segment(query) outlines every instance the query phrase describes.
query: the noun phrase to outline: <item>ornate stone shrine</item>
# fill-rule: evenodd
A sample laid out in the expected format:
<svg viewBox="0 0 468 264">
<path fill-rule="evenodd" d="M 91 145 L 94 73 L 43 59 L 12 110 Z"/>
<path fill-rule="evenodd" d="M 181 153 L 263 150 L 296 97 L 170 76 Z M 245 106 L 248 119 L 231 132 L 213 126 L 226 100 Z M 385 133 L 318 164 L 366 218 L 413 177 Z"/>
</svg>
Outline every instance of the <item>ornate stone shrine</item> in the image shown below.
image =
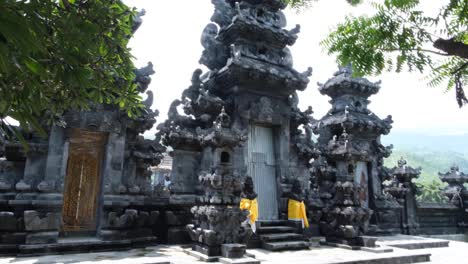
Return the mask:
<svg viewBox="0 0 468 264">
<path fill-rule="evenodd" d="M 464 184 L 468 182 L 468 175 L 461 173 L 456 166 L 439 177 L 449 185 L 444 191 L 451 201 L 432 204 L 417 202 L 416 197 L 418 190 L 413 180 L 419 176 L 421 170 L 409 167 L 403 159 L 392 169 L 383 167 L 383 159 L 390 156 L 392 147 L 382 146 L 381 136 L 389 134 L 393 123 L 391 115 L 383 120 L 368 109 L 369 97 L 379 92 L 380 83 L 354 77 L 350 66 L 342 67 L 324 84 L 319 84 L 319 92 L 330 97 L 331 109 L 320 121 L 313 118 L 312 106 L 303 111 L 298 108 L 298 92 L 306 89 L 312 69 L 301 72 L 295 71 L 289 46 L 295 45 L 300 29 L 299 25 L 287 30 L 283 0 L 211 0 L 215 8 L 210 22 L 202 32 L 201 43 L 204 49 L 199 62 L 208 68 L 207 72 L 198 69 L 193 72 L 190 86 L 170 106 L 167 120 L 160 124 L 154 140 L 145 139 L 140 135 L 154 126 L 158 112 L 152 110 L 153 94 L 147 89 L 154 71 L 151 63 L 135 72 L 139 92 L 147 94 L 142 115 L 132 120 L 117 107 L 103 104 L 93 105 L 89 111 L 67 111 L 63 117 L 65 126 L 46 127 L 49 136 L 46 140 L 33 133 L 23 133 L 30 147 L 27 151 L 19 142 L 7 142 L 0 147 L 0 253 L 19 253 L 32 254 L 52 251 L 89 250 L 132 246 L 157 241 L 171 244 L 192 242 L 192 251 L 209 259 L 224 257 L 232 259 L 245 257 L 246 247 L 262 247 L 267 250 L 306 249 L 310 247 L 306 237 L 323 235 L 328 243 L 353 248 L 374 247 L 376 239 L 367 235 L 434 233 L 456 233 L 464 231 L 468 193 Z M 248 210 L 240 210 L 240 198 L 258 201 L 258 219 L 252 226 L 246 222 Z M 172 167 L 152 181 L 150 167 L 159 165 L 167 146 L 170 151 Z M 288 221 L 288 199 L 300 202 L 301 218 L 293 217 Z M 304 214 L 308 216 L 309 228 L 305 228 Z M 75 237 L 87 238 L 82 242 L 73 241 Z M 142 22 L 137 17 L 134 29 Z"/>
<path fill-rule="evenodd" d="M 380 136 L 390 132 L 392 122 L 391 115 L 382 120 L 370 111 L 366 106 L 371 102 L 366 98 L 378 92 L 380 88 L 379 83 L 374 83 L 362 78 L 354 78 L 350 66 L 341 68 L 338 72 L 324 84 L 319 84 L 319 91 L 323 94 L 331 97 L 332 109 L 321 119 L 313 125 L 314 131 L 319 134 L 318 144 L 323 157 L 315 161 L 315 167 L 314 172 L 317 179 L 319 196 L 325 205 L 321 211 L 320 230 L 325 235 L 328 242 L 356 246 L 374 246 L 375 239 L 363 238 L 369 229 L 369 223 L 375 207 L 375 201 L 382 194 L 379 170 L 383 164 L 383 158 L 389 156 L 391 147 L 384 147 L 380 142 Z"/>
<path fill-rule="evenodd" d="M 398 162 L 398 166 L 389 170 L 389 174 L 393 175 L 393 180 L 399 183 L 398 185 L 403 191 L 398 192 L 393 194 L 399 199 L 402 204 L 403 211 L 402 216 L 402 227 L 403 233 L 411 235 L 416 234 L 419 226 L 416 219 L 416 187 L 413 180 L 418 178 L 421 172 L 421 168 L 413 168 L 410 166 L 408 166 L 406 161 L 402 157 Z"/>
<path fill-rule="evenodd" d="M 140 135 L 153 126 L 158 112 L 151 109 L 153 102 L 153 93 L 147 90 L 147 99 L 143 102 L 144 106 L 143 113 L 135 119 L 130 118 L 116 106 L 100 104 L 91 106 L 90 111 L 67 111 L 63 117 L 65 126 L 46 127 L 49 137 L 45 139 L 39 137 L 34 133 L 23 133 L 30 149 L 26 151 L 19 142 L 6 142 L 4 146 L 4 158 L 0 160 L 0 242 L 0 251 L 29 253 L 48 249 L 42 244 L 56 244 L 57 251 L 65 238 L 81 237 L 98 238 L 97 242 L 90 243 L 119 247 L 111 243 L 100 243 L 105 240 L 118 241 L 120 245 L 127 246 L 137 242 L 156 241 L 156 232 L 161 202 L 154 196 L 150 176 L 149 166 L 158 164 L 165 149 L 157 141 L 145 139 Z M 150 62 L 146 67 L 135 70 L 136 76 L 135 81 L 141 94 L 146 91 L 151 80 L 150 76 L 155 72 Z M 76 250 L 85 244 L 66 244 Z"/>
<path fill-rule="evenodd" d="M 445 188 L 444 193 L 450 200 L 452 202 L 458 205 L 462 205 L 463 201 L 468 197 L 466 194 L 466 189 L 465 184 L 468 183 L 468 174 L 462 173 L 457 165 L 453 165 L 450 169 L 450 171 L 445 173 L 440 173 L 439 171 L 439 176 L 442 181 L 448 183 L 448 186 Z"/>
<path fill-rule="evenodd" d="M 286 219 L 288 193 L 294 178 L 300 181 L 302 188 L 309 189 L 308 161 L 316 154 L 311 138 L 310 119 L 311 109 L 301 113 L 297 106 L 298 102 L 296 90 L 305 90 L 312 69 L 300 74 L 294 68 L 288 45 L 293 45 L 299 32 L 299 26 L 286 31 L 286 20 L 282 10 L 285 6 L 280 0 L 258 1 L 250 0 L 236 1 L 213 0 L 215 12 L 200 38 L 204 49 L 200 62 L 210 68 L 206 74 L 197 69 L 192 76 L 192 85 L 183 92 L 181 99 L 173 102 L 169 111 L 169 119 L 159 127 L 159 134 L 165 145 L 172 147 L 174 161 L 171 200 L 178 201 L 195 215 L 195 225 L 189 225 L 192 239 L 210 247 L 240 241 L 243 233 L 239 228 L 246 216 L 238 210 L 241 184 L 247 175 L 252 177 L 259 202 L 259 220 Z M 297 128 L 305 125 L 307 135 Z M 178 112 L 179 105 L 185 110 L 183 114 Z"/>
</svg>

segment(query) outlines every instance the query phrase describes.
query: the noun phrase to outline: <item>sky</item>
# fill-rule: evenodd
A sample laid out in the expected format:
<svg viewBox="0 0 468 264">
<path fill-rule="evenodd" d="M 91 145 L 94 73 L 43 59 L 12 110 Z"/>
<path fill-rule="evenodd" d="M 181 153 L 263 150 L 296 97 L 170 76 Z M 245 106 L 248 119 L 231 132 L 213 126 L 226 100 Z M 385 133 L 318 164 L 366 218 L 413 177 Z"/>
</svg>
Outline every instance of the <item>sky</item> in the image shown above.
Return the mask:
<svg viewBox="0 0 468 264">
<path fill-rule="evenodd" d="M 170 103 L 181 96 L 182 91 L 189 86 L 192 73 L 197 68 L 207 71 L 206 67 L 198 63 L 203 49 L 200 43 L 201 32 L 209 22 L 214 9 L 210 0 L 181 0 L 173 1 L 151 0 L 123 0 L 127 5 L 146 10 L 146 14 L 143 18 L 143 23 L 130 43 L 136 66 L 145 66 L 149 60 L 153 63 L 156 73 L 152 77 L 150 88 L 154 93 L 155 97 L 153 108 L 160 111 L 158 123 L 166 119 Z M 392 114 L 394 122 L 392 132 L 411 132 L 429 135 L 440 135 L 468 133 L 468 106 L 460 109 L 455 100 L 455 94 L 453 90 L 445 92 L 445 87 L 427 87 L 426 74 L 404 72 L 404 73 L 386 73 L 368 78 L 373 81 L 382 80 L 381 91 L 369 99 L 373 102 L 368 107 L 382 118 Z M 299 94 L 300 106 L 303 110 L 310 105 L 315 111 L 314 117 L 319 119 L 330 109 L 329 98 L 320 94 L 318 90 L 317 82 L 323 83 L 330 78 L 337 69 L 335 57 L 327 54 L 319 44 L 338 22 L 343 21 L 346 15 L 371 15 L 373 10 L 370 6 L 364 5 L 352 7 L 343 0 L 322 0 L 305 10 L 299 11 L 287 9 L 285 13 L 288 19 L 287 29 L 294 28 L 296 24 L 301 24 L 301 32 L 295 45 L 290 48 L 293 55 L 295 69 L 301 72 L 311 66 L 314 71 L 307 89 Z M 426 5 L 422 7 L 426 10 L 436 10 L 442 0 L 425 1 Z M 155 132 L 154 128 L 144 136 L 152 137 Z"/>
</svg>

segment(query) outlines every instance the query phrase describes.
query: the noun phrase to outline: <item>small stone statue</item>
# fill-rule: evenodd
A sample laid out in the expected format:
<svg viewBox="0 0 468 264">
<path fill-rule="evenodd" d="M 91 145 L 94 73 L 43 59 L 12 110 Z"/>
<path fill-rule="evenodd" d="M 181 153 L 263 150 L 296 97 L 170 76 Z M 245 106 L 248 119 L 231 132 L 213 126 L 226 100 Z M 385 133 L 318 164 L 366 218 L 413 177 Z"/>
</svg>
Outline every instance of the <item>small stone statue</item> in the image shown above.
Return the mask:
<svg viewBox="0 0 468 264">
<path fill-rule="evenodd" d="M 252 178 L 249 175 L 245 180 L 243 188 L 241 195 L 240 209 L 243 210 L 248 210 L 249 214 L 247 220 L 250 225 L 253 232 L 257 231 L 256 230 L 256 223 L 255 223 L 258 217 L 258 209 L 257 194 L 254 190 L 254 186 Z"/>
<path fill-rule="evenodd" d="M 295 179 L 293 183 L 291 191 L 288 196 L 289 199 L 288 204 L 288 220 L 293 221 L 300 221 L 303 229 L 305 227 L 308 228 L 309 226 L 308 219 L 306 213 L 304 201 L 304 197 L 302 193 L 302 189 L 299 180 Z"/>
<path fill-rule="evenodd" d="M 246 199 L 253 200 L 257 198 L 257 194 L 254 190 L 254 186 L 252 178 L 249 175 L 245 180 L 242 192 L 241 193 L 241 198 Z"/>
<path fill-rule="evenodd" d="M 294 200 L 301 202 L 305 201 L 304 200 L 304 198 L 300 182 L 298 181 L 300 180 L 295 179 L 292 184 L 291 192 L 288 194 L 288 198 Z"/>
</svg>

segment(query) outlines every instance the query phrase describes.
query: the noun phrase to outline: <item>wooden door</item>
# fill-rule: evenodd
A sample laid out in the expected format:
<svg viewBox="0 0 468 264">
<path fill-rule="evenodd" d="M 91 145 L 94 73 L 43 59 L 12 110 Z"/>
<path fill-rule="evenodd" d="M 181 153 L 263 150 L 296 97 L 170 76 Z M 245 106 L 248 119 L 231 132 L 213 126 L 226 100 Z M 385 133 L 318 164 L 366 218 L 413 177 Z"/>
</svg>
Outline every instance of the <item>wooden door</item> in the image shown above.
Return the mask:
<svg viewBox="0 0 468 264">
<path fill-rule="evenodd" d="M 360 161 L 356 163 L 355 181 L 354 179 L 354 181 L 355 185 L 361 187 L 361 191 L 359 195 L 359 199 L 362 206 L 366 208 L 370 207 L 369 206 L 369 202 L 368 183 L 368 167 L 366 162 Z"/>
<path fill-rule="evenodd" d="M 259 219 L 262 220 L 274 220 L 278 219 L 278 205 L 277 194 L 276 171 L 276 161 L 274 149 L 274 145 L 273 128 L 255 125 L 252 125 L 251 128 L 248 142 L 249 164 L 249 173 L 253 180 L 255 189 L 258 195 Z"/>
<path fill-rule="evenodd" d="M 96 217 L 101 181 L 101 171 L 104 149 L 107 139 L 107 133 L 99 132 L 94 132 L 77 129 L 72 129 L 71 133 L 66 175 L 64 187 L 62 215 L 62 234 L 66 235 L 74 232 L 91 234 L 96 233 L 97 224 Z"/>
</svg>

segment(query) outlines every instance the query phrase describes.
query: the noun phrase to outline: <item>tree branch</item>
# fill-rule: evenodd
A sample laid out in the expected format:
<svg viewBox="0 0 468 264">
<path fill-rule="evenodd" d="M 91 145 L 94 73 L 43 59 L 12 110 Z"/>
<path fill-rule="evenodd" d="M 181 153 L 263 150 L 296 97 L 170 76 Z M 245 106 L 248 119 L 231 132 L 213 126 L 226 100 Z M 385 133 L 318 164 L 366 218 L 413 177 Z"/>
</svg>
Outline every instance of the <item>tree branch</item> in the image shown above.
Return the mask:
<svg viewBox="0 0 468 264">
<path fill-rule="evenodd" d="M 440 50 L 445 52 L 450 56 L 456 56 L 461 58 L 468 59 L 468 45 L 456 40 L 454 39 L 456 38 L 447 39 L 439 38 L 433 43 L 433 47 Z"/>
<path fill-rule="evenodd" d="M 451 55 L 447 53 L 443 53 L 432 50 L 424 49 L 378 49 L 380 50 L 388 52 L 401 51 L 417 51 L 430 53 L 442 56 L 451 56 Z"/>
<path fill-rule="evenodd" d="M 468 66 L 468 62 L 466 62 L 463 64 L 458 68 L 454 71 L 453 70 L 452 74 L 456 74 L 460 72 L 462 70 Z"/>
</svg>

